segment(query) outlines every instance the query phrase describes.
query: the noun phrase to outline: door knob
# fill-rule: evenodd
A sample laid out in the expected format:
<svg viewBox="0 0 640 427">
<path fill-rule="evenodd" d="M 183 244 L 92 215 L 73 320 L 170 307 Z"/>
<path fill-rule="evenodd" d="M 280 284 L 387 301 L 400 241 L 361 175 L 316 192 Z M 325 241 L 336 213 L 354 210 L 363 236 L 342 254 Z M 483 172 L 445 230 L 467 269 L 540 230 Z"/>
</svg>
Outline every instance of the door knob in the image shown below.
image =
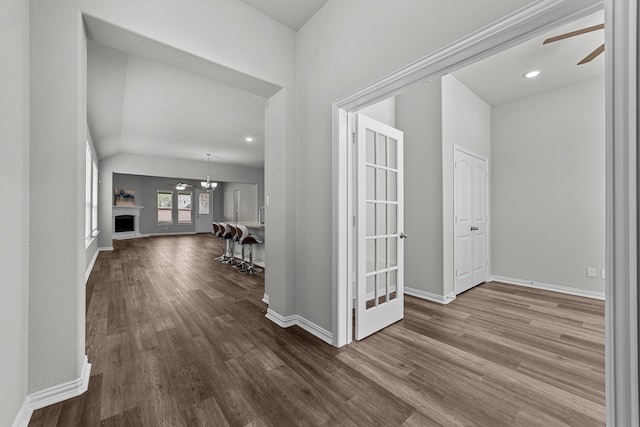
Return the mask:
<svg viewBox="0 0 640 427">
<path fill-rule="evenodd" d="M 476 231 L 480 229 L 479 228 L 475 226 L 471 226 L 470 230 L 472 231 Z"/>
<path fill-rule="evenodd" d="M 399 236 L 402 239 L 404 239 L 408 237 L 404 232 L 401 232 Z"/>
</svg>

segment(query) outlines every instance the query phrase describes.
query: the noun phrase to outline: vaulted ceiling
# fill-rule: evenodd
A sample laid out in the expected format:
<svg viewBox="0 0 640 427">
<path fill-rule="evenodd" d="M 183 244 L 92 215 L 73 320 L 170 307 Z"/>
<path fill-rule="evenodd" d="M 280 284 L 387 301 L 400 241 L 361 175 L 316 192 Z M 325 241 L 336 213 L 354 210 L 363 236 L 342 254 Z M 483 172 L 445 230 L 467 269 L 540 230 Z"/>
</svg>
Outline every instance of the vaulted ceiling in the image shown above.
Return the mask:
<svg viewBox="0 0 640 427">
<path fill-rule="evenodd" d="M 146 154 L 205 161 L 207 153 L 212 153 L 211 161 L 257 167 L 264 167 L 264 147 L 265 99 L 279 89 L 273 86 L 233 72 L 165 46 L 151 46 L 152 42 L 86 17 L 89 36 L 88 52 L 88 122 L 100 159 L 117 153 Z M 576 66 L 577 62 L 603 42 L 603 31 L 597 31 L 543 46 L 542 41 L 547 37 L 603 22 L 603 13 L 598 13 L 549 32 L 506 51 L 454 72 L 455 76 L 488 103 L 493 105 L 599 75 L 604 73 L 604 54 L 587 65 Z M 327 0 L 241 0 L 293 30 L 298 29 L 325 4 Z M 538 78 L 527 80 L 522 78 L 523 73 L 535 68 L 543 70 Z M 246 142 L 247 137 L 253 138 L 253 142 Z"/>
</svg>

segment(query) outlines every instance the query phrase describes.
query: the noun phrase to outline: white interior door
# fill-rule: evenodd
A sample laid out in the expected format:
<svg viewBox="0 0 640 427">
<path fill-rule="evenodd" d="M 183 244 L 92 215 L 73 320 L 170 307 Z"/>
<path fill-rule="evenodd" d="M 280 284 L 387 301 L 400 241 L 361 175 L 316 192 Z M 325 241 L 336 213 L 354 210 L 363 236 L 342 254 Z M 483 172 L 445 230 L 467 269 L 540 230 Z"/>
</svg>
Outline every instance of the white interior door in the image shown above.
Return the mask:
<svg viewBox="0 0 640 427">
<path fill-rule="evenodd" d="M 360 340 L 403 318 L 404 312 L 404 291 L 403 240 L 405 236 L 403 229 L 404 210 L 403 199 L 403 132 L 359 114 L 356 118 L 357 122 L 357 182 L 358 220 L 356 224 L 357 246 L 355 339 Z"/>
<path fill-rule="evenodd" d="M 196 192 L 197 201 L 196 220 L 196 233 L 204 233 L 212 231 L 212 202 L 211 198 L 212 193 L 198 189 Z"/>
<path fill-rule="evenodd" d="M 487 185 L 488 179 L 486 159 L 474 156 L 456 149 L 454 153 L 454 221 L 455 293 L 458 294 L 486 281 L 488 268 L 487 238 Z"/>
</svg>

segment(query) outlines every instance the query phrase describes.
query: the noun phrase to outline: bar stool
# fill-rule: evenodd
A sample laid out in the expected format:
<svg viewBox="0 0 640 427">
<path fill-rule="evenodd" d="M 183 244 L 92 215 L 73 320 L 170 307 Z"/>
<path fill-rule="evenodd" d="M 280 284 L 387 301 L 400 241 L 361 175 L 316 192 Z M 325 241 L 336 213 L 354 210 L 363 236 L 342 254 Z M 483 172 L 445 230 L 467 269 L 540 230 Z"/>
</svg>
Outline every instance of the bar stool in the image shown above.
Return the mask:
<svg viewBox="0 0 640 427">
<path fill-rule="evenodd" d="M 239 237 L 241 233 L 239 229 L 237 224 L 228 223 L 230 224 L 226 224 L 231 227 L 233 235 L 230 245 L 231 245 L 230 262 L 227 262 L 236 268 L 242 264 L 243 260 L 239 261 L 235 259 L 235 246 L 238 241 Z"/>
<path fill-rule="evenodd" d="M 212 230 L 214 237 L 223 239 L 222 238 L 222 233 L 224 229 L 221 225 L 221 223 L 216 222 L 212 222 Z M 214 259 L 214 260 L 219 261 L 225 261 L 226 259 L 225 254 L 226 256 L 226 251 L 223 245 L 223 254 L 220 256 Z"/>
<path fill-rule="evenodd" d="M 250 267 L 250 265 L 246 263 L 245 258 L 245 246 L 243 243 L 244 238 L 250 234 L 246 226 L 237 223 L 236 228 L 237 231 L 236 236 L 236 241 L 241 247 L 241 261 L 234 266 L 235 268 L 239 268 L 241 271 Z"/>
<path fill-rule="evenodd" d="M 235 236 L 235 228 L 232 227 L 231 224 L 225 223 L 220 223 L 223 229 L 221 236 L 225 241 L 225 251 L 224 260 L 221 262 L 224 264 L 233 264 L 233 240 Z"/>
<path fill-rule="evenodd" d="M 243 236 L 241 243 L 244 248 L 244 245 L 249 245 L 249 266 L 239 272 L 246 274 L 254 274 L 262 272 L 263 270 L 255 267 L 253 263 L 253 256 L 252 258 L 253 250 L 253 245 L 259 244 L 263 243 L 259 236 L 252 234 L 248 233 Z"/>
</svg>

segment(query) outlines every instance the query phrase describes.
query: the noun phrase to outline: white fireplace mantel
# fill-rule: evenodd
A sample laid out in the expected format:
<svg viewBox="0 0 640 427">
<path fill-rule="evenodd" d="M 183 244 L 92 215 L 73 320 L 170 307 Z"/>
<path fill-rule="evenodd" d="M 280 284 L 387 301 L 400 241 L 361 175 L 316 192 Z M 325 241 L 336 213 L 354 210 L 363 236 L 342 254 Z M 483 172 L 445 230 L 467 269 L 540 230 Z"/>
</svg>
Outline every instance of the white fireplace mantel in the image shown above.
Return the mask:
<svg viewBox="0 0 640 427">
<path fill-rule="evenodd" d="M 140 211 L 145 207 L 141 206 L 112 206 L 112 216 L 114 217 L 122 215 L 131 215 L 139 217 L 140 215 Z"/>
<path fill-rule="evenodd" d="M 140 212 L 145 207 L 141 206 L 112 206 L 112 239 L 123 239 L 127 238 L 144 237 L 140 232 L 139 223 Z M 129 215 L 134 216 L 134 231 L 118 232 L 117 234 L 115 231 L 115 217 L 121 215 Z"/>
</svg>

